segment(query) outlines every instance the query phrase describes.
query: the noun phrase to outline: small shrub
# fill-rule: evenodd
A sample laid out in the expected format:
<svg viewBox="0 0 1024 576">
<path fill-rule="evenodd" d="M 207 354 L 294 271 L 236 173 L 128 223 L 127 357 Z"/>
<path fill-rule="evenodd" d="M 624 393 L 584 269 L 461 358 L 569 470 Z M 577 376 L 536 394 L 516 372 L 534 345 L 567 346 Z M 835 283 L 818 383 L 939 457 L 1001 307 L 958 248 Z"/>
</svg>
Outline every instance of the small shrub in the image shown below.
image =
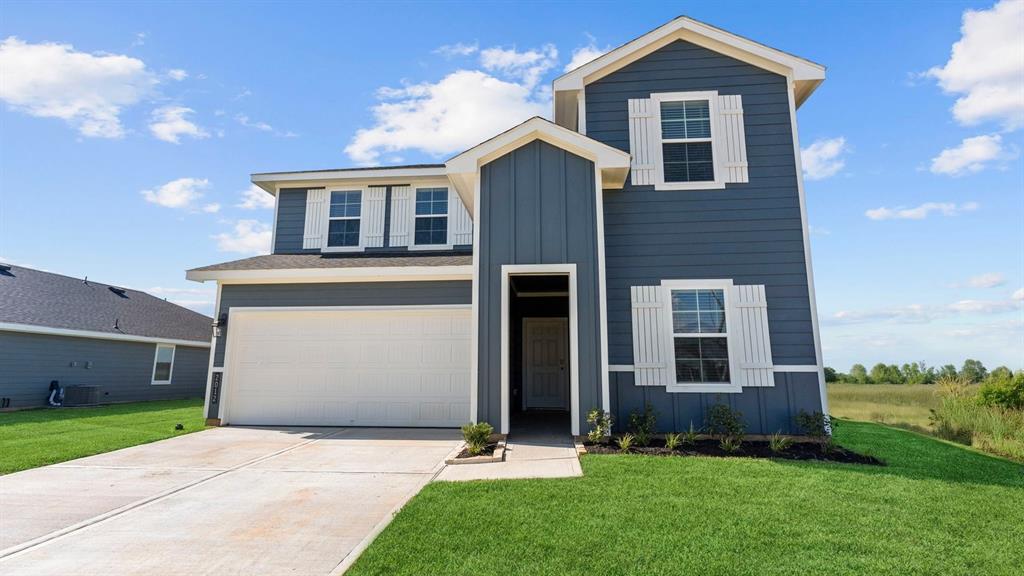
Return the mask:
<svg viewBox="0 0 1024 576">
<path fill-rule="evenodd" d="M 828 453 L 835 451 L 838 446 L 835 442 L 833 434 L 836 426 L 836 421 L 829 416 L 817 411 L 811 413 L 801 410 L 797 415 L 795 420 L 798 427 L 805 434 L 820 441 L 823 452 Z"/>
<path fill-rule="evenodd" d="M 657 414 L 650 404 L 645 404 L 644 410 L 640 412 L 635 411 L 631 412 L 629 419 L 630 423 L 629 428 L 632 435 L 638 445 L 643 446 L 647 446 L 656 428 Z"/>
<path fill-rule="evenodd" d="M 710 434 L 717 436 L 721 439 L 727 437 L 738 437 L 742 439 L 745 432 L 745 426 L 742 421 L 742 414 L 738 411 L 732 409 L 728 406 L 724 404 L 719 403 L 714 405 L 709 409 L 706 420 L 707 428 Z"/>
<path fill-rule="evenodd" d="M 628 433 L 619 437 L 616 442 L 621 452 L 628 453 L 634 442 L 634 436 Z"/>
<path fill-rule="evenodd" d="M 488 444 L 490 436 L 493 432 L 493 427 L 486 422 L 479 422 L 475 424 L 470 423 L 462 426 L 461 430 L 468 449 L 469 454 L 475 456 L 483 452 Z"/>
<path fill-rule="evenodd" d="M 774 453 L 780 453 L 784 452 L 790 448 L 793 442 L 791 438 L 783 435 L 780 430 L 769 437 L 769 448 Z"/>
<path fill-rule="evenodd" d="M 742 445 L 742 436 L 725 436 L 720 439 L 719 446 L 725 453 L 734 453 L 739 451 Z"/>
<path fill-rule="evenodd" d="M 691 420 L 689 428 L 685 433 L 684 431 L 681 441 L 683 445 L 693 445 L 696 443 L 699 433 L 699 432 L 694 426 Z"/>
<path fill-rule="evenodd" d="M 682 434 L 673 432 L 665 434 L 665 448 L 673 452 L 680 444 L 682 440 Z"/>
<path fill-rule="evenodd" d="M 1024 409 L 1024 372 L 1020 372 L 1011 377 L 999 377 L 994 374 L 991 378 L 979 387 L 978 394 L 978 402 L 985 406 L 1019 410 Z"/>
<path fill-rule="evenodd" d="M 610 435 L 613 422 L 613 418 L 611 414 L 597 409 L 588 412 L 587 422 L 592 426 L 587 435 L 589 441 L 596 444 L 600 442 Z"/>
</svg>

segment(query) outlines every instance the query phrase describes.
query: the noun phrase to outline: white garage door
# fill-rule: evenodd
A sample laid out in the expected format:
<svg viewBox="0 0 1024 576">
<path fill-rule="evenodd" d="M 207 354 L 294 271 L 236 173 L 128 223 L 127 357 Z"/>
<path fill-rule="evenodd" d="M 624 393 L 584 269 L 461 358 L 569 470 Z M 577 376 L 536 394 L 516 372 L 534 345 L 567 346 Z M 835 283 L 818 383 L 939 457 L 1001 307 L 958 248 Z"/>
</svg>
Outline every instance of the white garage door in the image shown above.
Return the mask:
<svg viewBox="0 0 1024 576">
<path fill-rule="evenodd" d="M 469 308 L 392 308 L 371 310 L 232 311 L 228 329 L 227 422 L 238 425 L 325 425 L 443 427 L 459 426 L 470 420 L 470 345 L 471 317 Z"/>
</svg>

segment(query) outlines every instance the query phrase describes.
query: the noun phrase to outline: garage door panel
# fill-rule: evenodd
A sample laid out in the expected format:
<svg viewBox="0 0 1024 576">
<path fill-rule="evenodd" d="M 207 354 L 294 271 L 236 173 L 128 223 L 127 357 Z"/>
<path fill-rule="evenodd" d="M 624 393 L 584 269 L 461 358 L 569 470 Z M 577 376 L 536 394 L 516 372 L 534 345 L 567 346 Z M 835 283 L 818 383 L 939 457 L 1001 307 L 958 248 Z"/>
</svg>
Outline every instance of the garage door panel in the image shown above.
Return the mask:
<svg viewBox="0 0 1024 576">
<path fill-rule="evenodd" d="M 235 424 L 296 425 L 433 426 L 458 426 L 469 420 L 470 311 L 463 309 L 405 309 L 366 311 L 236 311 L 229 330 L 228 421 Z"/>
</svg>

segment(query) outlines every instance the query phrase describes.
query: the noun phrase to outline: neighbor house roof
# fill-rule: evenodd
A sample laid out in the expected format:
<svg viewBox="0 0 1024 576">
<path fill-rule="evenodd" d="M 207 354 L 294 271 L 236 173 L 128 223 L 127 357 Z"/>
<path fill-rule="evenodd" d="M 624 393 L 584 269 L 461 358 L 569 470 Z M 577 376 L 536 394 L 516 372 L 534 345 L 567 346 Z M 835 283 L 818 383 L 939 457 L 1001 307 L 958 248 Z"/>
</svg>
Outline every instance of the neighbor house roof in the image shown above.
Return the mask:
<svg viewBox="0 0 1024 576">
<path fill-rule="evenodd" d="M 422 279 L 470 279 L 473 255 L 467 252 L 423 253 L 402 252 L 393 254 L 381 253 L 332 255 L 310 254 L 274 254 L 257 256 L 188 270 L 186 276 L 189 280 L 200 281 L 217 280 L 221 281 L 242 280 L 248 281 L 263 280 L 318 279 L 325 281 L 351 281 L 355 280 L 376 281 L 389 279 L 398 280 L 418 276 Z"/>
<path fill-rule="evenodd" d="M 1 265 L 0 270 L 0 330 L 26 332 L 39 332 L 83 336 L 72 332 L 92 333 L 98 337 L 125 340 L 155 340 L 208 344 L 211 338 L 211 318 L 141 291 L 116 287 L 111 285 L 18 266 Z"/>
</svg>

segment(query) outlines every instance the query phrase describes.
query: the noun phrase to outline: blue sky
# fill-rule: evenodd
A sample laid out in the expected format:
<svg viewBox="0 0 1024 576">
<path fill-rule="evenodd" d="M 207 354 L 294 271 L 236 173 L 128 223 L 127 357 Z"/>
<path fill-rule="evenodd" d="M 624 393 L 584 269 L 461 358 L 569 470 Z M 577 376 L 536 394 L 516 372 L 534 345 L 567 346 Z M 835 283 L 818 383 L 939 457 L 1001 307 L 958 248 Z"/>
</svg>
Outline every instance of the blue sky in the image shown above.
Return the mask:
<svg viewBox="0 0 1024 576">
<path fill-rule="evenodd" d="M 684 14 L 828 66 L 827 80 L 798 113 L 826 365 L 923 360 L 933 365 L 977 357 L 988 365 L 1024 366 L 1024 171 L 1020 154 L 1024 144 L 1024 18 L 1020 1 L 1013 3 L 750 3 L 322 4 L 38 3 L 4 2 L 0 31 L 0 260 L 140 288 L 208 313 L 212 309 L 213 287 L 187 282 L 184 269 L 251 255 L 267 245 L 272 214 L 249 190 L 251 172 L 436 161 L 534 113 L 550 114 L 550 82 L 572 61 L 595 55 Z"/>
</svg>

